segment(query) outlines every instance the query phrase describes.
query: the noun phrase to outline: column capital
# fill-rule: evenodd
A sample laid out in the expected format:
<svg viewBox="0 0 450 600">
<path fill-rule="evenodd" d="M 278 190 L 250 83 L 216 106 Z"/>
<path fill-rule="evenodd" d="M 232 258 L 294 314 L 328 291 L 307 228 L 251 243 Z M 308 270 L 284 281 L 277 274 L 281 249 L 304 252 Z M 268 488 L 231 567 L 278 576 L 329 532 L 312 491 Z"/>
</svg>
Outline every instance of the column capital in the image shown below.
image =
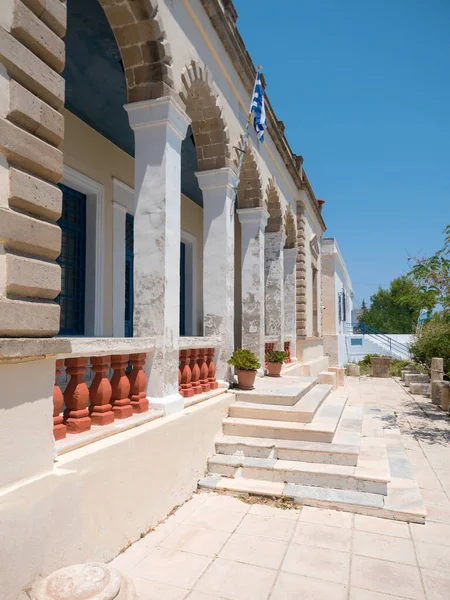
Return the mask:
<svg viewBox="0 0 450 600">
<path fill-rule="evenodd" d="M 167 96 L 156 99 L 130 103 L 123 106 L 128 114 L 130 126 L 134 131 L 146 128 L 150 128 L 163 125 L 170 126 L 173 131 L 178 135 L 181 140 L 185 139 L 187 129 L 191 122 L 190 118 L 172 96 Z"/>
<path fill-rule="evenodd" d="M 195 172 L 200 187 L 202 191 L 215 189 L 216 188 L 229 188 L 228 192 L 234 191 L 236 183 L 236 172 L 230 167 L 225 167 L 221 168 Z"/>
<path fill-rule="evenodd" d="M 256 207 L 254 208 L 239 209 L 235 212 L 237 212 L 239 220 L 241 224 L 245 224 L 249 223 L 258 225 L 265 228 L 266 227 L 269 215 L 268 211 L 263 207 Z"/>
</svg>

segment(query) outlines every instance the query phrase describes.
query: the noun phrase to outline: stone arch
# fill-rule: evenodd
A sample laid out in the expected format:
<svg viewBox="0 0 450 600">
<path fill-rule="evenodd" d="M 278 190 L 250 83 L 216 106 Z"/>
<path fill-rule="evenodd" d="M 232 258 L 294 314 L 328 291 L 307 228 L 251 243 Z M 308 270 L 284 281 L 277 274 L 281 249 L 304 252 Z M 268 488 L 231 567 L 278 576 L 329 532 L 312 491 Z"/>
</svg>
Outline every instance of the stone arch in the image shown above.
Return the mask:
<svg viewBox="0 0 450 600">
<path fill-rule="evenodd" d="M 255 155 L 249 144 L 244 154 L 238 188 L 238 200 L 239 208 L 245 209 L 250 208 L 264 207 L 261 177 L 258 165 L 257 164 Z M 240 156 L 240 151 L 236 149 L 236 156 L 234 162 L 236 173 L 238 168 Z M 243 148 L 243 136 L 241 136 L 239 148 Z"/>
<path fill-rule="evenodd" d="M 285 223 L 284 221 L 285 229 L 286 239 L 284 248 L 291 249 L 296 248 L 297 231 L 296 226 L 296 222 L 294 214 L 292 209 L 290 205 L 288 205 L 286 210 L 285 217 Z"/>
<path fill-rule="evenodd" d="M 270 178 L 266 190 L 266 204 L 269 216 L 266 228 L 266 233 L 274 233 L 283 231 L 283 214 L 280 197 L 274 178 Z"/>
<path fill-rule="evenodd" d="M 128 102 L 143 101 L 173 94 L 172 59 L 170 49 L 161 22 L 156 2 L 149 0 L 98 0 L 104 11 L 115 36 L 120 52 L 127 83 L 128 95 Z"/>
<path fill-rule="evenodd" d="M 230 166 L 230 140 L 229 133 L 222 115 L 222 110 L 218 103 L 218 95 L 208 69 L 193 61 L 183 69 L 181 77 L 182 85 L 180 96 L 185 105 L 187 114 L 193 120 L 191 124 L 198 156 L 198 167 L 200 171 L 220 168 Z"/>
</svg>

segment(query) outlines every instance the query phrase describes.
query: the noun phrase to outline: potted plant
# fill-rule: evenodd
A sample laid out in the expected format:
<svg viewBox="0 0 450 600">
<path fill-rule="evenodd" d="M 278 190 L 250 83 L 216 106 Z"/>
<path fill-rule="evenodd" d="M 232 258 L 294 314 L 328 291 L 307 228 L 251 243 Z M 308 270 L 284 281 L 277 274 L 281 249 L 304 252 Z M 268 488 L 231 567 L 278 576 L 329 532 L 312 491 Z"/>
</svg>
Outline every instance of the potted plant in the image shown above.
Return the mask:
<svg viewBox="0 0 450 600">
<path fill-rule="evenodd" d="M 278 350 L 271 350 L 265 354 L 267 365 L 268 375 L 272 377 L 280 377 L 282 365 L 288 356 L 286 352 Z"/>
<path fill-rule="evenodd" d="M 227 361 L 229 365 L 231 365 L 235 367 L 237 371 L 238 381 L 238 387 L 243 390 L 252 390 L 254 387 L 254 383 L 257 369 L 261 368 L 261 365 L 251 350 L 243 349 L 236 349 L 233 353 L 229 360 Z"/>
</svg>

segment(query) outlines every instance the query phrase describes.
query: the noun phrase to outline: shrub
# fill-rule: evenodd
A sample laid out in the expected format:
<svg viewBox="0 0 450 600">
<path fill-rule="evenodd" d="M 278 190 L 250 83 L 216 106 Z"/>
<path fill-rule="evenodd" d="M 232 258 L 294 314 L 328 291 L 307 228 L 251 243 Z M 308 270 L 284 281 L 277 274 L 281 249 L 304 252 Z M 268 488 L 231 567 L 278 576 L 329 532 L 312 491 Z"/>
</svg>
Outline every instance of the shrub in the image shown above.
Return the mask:
<svg viewBox="0 0 450 600">
<path fill-rule="evenodd" d="M 447 315 L 434 315 L 430 321 L 425 324 L 420 334 L 417 335 L 416 340 L 410 345 L 410 351 L 416 360 L 430 367 L 432 358 L 443 358 L 444 362 L 444 372 L 450 377 L 450 322 Z"/>
<path fill-rule="evenodd" d="M 259 369 L 261 365 L 255 356 L 254 353 L 247 349 L 236 349 L 233 353 L 227 363 L 233 366 L 238 370 L 253 371 Z"/>
<path fill-rule="evenodd" d="M 277 350 L 271 350 L 265 354 L 265 359 L 266 357 L 267 362 L 276 363 L 283 363 L 287 359 L 288 355 L 286 352 Z"/>
<path fill-rule="evenodd" d="M 410 360 L 405 360 L 393 359 L 390 366 L 389 371 L 390 376 L 395 377 L 393 376 L 400 377 L 401 373 L 401 370 L 407 366 L 409 366 L 412 364 Z"/>
<path fill-rule="evenodd" d="M 360 367 L 368 365 L 369 366 L 371 365 L 370 358 L 373 357 L 380 357 L 381 355 L 374 353 L 373 354 L 369 354 L 365 355 L 363 359 L 362 359 L 357 363 Z"/>
</svg>

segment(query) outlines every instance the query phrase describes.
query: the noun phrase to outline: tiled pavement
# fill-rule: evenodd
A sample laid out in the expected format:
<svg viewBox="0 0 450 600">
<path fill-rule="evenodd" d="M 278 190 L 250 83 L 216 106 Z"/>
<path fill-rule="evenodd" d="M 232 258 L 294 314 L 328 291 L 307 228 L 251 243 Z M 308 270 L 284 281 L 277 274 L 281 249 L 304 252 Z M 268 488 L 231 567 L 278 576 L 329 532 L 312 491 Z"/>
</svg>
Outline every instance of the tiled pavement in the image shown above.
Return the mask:
<svg viewBox="0 0 450 600">
<path fill-rule="evenodd" d="M 133 578 L 140 600 L 298 600 L 401 600 L 450 600 L 450 419 L 427 399 L 408 396 L 394 380 L 349 379 L 347 386 L 352 397 L 362 396 L 366 404 L 374 403 L 396 411 L 404 442 L 429 512 L 426 524 L 409 524 L 366 516 L 309 507 L 285 509 L 257 503 L 250 504 L 234 497 L 204 492 L 197 494 L 162 524 L 114 560 L 112 564 Z"/>
</svg>

